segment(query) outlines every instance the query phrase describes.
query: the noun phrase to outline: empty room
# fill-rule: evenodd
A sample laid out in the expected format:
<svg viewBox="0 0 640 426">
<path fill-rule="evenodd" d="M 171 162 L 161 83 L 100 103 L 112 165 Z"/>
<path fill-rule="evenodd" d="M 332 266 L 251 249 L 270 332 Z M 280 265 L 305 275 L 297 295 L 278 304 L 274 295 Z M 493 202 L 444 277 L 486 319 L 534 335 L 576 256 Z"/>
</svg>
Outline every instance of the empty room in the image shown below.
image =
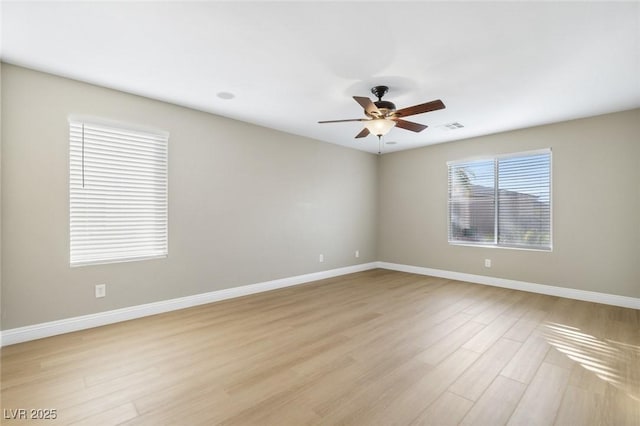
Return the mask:
<svg viewBox="0 0 640 426">
<path fill-rule="evenodd" d="M 0 351 L 2 424 L 119 425 L 640 425 L 640 2 L 459 2 L 1 1 L 0 6 Z"/>
</svg>

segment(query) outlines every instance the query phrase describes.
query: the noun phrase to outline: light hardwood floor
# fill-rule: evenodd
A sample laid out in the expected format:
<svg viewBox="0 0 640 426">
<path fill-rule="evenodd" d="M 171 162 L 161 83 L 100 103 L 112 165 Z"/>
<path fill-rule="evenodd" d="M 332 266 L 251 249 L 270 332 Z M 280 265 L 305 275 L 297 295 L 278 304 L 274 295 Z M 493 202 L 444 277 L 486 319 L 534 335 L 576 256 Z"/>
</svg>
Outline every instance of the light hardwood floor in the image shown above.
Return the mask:
<svg viewBox="0 0 640 426">
<path fill-rule="evenodd" d="M 17 408 L 57 409 L 57 421 L 38 420 L 33 424 L 132 425 L 209 425 L 214 424 L 255 425 L 351 424 L 356 425 L 453 424 L 494 426 L 503 424 L 576 425 L 640 425 L 640 311 L 384 270 L 373 270 L 308 284 L 2 348 L 2 404 L 4 418 Z M 20 424 L 26 422 L 3 419 L 3 424 Z"/>
</svg>

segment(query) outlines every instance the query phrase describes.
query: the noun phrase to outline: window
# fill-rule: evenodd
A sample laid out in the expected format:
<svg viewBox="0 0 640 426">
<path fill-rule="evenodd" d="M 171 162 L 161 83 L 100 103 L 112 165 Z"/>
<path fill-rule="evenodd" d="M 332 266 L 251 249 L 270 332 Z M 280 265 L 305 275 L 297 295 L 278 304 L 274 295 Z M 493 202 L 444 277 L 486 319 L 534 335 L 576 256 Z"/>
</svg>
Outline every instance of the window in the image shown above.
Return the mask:
<svg viewBox="0 0 640 426">
<path fill-rule="evenodd" d="M 168 252 L 167 197 L 167 157 L 168 135 L 134 131 L 103 125 L 71 120 L 70 126 L 70 266 L 118 262 L 166 257 Z"/>
<path fill-rule="evenodd" d="M 551 150 L 516 154 L 481 160 L 448 162 L 449 210 L 449 242 L 453 244 L 463 244 L 547 250 L 551 250 Z"/>
</svg>

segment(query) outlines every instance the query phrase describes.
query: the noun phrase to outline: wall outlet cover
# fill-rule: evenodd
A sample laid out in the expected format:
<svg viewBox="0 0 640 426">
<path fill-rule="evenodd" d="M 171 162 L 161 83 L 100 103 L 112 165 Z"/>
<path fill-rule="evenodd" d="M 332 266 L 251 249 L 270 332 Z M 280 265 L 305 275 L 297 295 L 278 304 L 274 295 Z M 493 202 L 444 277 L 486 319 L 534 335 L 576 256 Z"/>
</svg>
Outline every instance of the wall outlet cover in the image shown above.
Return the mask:
<svg viewBox="0 0 640 426">
<path fill-rule="evenodd" d="M 101 298 L 106 296 L 106 284 L 99 284 L 95 286 L 95 297 L 97 298 Z"/>
</svg>

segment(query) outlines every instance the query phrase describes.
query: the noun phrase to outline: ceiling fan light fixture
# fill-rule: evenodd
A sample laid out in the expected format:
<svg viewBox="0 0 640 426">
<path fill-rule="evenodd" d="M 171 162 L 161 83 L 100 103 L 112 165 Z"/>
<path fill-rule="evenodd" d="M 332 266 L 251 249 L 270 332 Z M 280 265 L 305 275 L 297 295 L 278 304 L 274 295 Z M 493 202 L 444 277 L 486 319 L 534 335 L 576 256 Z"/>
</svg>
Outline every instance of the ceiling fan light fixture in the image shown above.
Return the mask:
<svg viewBox="0 0 640 426">
<path fill-rule="evenodd" d="M 378 119 L 373 119 L 365 122 L 365 126 L 369 131 L 371 133 L 377 136 L 384 136 L 396 125 L 395 121 L 382 118 L 376 118 Z"/>
</svg>

